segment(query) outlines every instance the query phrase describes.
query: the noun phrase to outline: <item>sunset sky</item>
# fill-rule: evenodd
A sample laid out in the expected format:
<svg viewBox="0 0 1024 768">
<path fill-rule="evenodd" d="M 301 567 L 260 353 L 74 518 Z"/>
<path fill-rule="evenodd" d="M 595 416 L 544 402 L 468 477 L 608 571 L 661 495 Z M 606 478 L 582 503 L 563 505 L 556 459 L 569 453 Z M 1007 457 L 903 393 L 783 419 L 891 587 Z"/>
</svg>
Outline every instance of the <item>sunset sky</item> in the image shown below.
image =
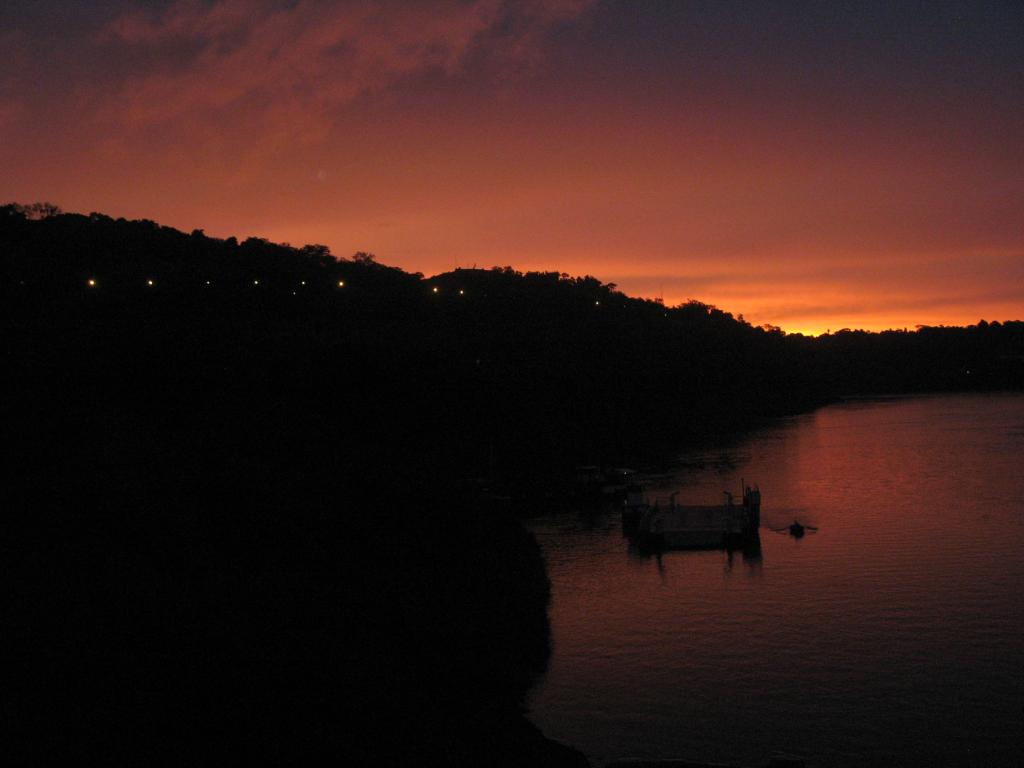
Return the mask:
<svg viewBox="0 0 1024 768">
<path fill-rule="evenodd" d="M 1024 318 L 1024 2 L 668 2 L 560 0 L 425 2 L 206 0 L 4 0 L 0 10 L 0 202 L 48 200 L 67 210 L 151 219 L 189 231 L 328 245 L 337 256 L 370 250 L 383 262 L 427 274 L 476 265 L 591 274 L 633 295 L 706 301 L 756 323 L 813 333 L 847 327 L 875 329 Z"/>
</svg>

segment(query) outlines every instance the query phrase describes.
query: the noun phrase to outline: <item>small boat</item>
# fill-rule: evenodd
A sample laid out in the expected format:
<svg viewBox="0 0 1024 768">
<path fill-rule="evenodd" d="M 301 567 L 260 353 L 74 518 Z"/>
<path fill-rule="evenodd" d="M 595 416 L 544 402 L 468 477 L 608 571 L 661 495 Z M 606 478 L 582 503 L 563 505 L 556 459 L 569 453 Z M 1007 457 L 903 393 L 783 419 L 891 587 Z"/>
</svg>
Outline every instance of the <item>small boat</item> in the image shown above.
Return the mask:
<svg viewBox="0 0 1024 768">
<path fill-rule="evenodd" d="M 778 533 L 787 533 L 795 538 L 802 538 L 807 532 L 816 532 L 818 529 L 814 526 L 802 524 L 798 520 L 794 520 L 792 524 L 777 528 L 770 529 Z"/>
<path fill-rule="evenodd" d="M 637 484 L 636 470 L 621 467 L 612 469 L 603 469 L 594 465 L 577 466 L 573 486 L 573 494 L 581 498 L 600 499 L 622 499 L 627 493 L 630 486 Z"/>
</svg>

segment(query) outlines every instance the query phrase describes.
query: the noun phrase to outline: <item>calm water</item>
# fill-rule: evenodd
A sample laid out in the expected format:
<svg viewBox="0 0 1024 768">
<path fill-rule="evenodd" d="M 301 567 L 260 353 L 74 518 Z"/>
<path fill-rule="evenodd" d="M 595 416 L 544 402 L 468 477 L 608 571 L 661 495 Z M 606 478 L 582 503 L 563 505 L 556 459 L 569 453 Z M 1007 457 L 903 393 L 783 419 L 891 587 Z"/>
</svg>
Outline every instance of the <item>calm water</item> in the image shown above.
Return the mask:
<svg viewBox="0 0 1024 768">
<path fill-rule="evenodd" d="M 763 526 L 783 526 L 795 518 L 819 528 L 800 540 L 762 528 L 760 558 L 717 552 L 668 552 L 660 561 L 630 552 L 615 512 L 550 516 L 531 524 L 545 552 L 553 587 L 551 614 L 554 647 L 550 670 L 531 698 L 531 717 L 547 735 L 582 749 L 597 766 L 618 756 L 673 757 L 762 765 L 774 751 L 805 756 L 810 766 L 911 765 L 1021 765 L 1024 756 L 1024 395 L 953 396 L 846 403 L 778 423 L 726 449 L 681 457 L 688 463 L 649 494 L 662 497 L 679 488 L 681 503 L 718 503 L 723 489 L 738 491 L 741 477 L 761 485 Z"/>
</svg>

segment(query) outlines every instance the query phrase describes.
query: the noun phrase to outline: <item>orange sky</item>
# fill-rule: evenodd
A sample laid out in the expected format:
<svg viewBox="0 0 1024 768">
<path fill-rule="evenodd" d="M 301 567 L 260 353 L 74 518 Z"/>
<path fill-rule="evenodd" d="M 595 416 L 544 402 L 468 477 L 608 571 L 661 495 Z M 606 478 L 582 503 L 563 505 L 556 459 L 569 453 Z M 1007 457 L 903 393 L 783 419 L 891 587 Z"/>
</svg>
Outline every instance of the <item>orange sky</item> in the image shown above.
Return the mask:
<svg viewBox="0 0 1024 768">
<path fill-rule="evenodd" d="M 1024 12 L 1012 3 L 939 3 L 924 11 L 867 2 L 852 10 L 842 4 L 789 5 L 478 0 L 426 3 L 303 0 L 289 5 L 235 0 L 113 0 L 83 9 L 67 0 L 59 17 L 23 1 L 0 13 L 0 44 L 10 62 L 0 81 L 0 202 L 49 200 L 68 210 L 153 219 L 185 230 L 329 245 L 337 255 L 373 251 L 381 261 L 428 274 L 474 264 L 593 274 L 633 295 L 662 296 L 669 305 L 692 298 L 791 332 L 967 323 L 1024 318 Z"/>
</svg>

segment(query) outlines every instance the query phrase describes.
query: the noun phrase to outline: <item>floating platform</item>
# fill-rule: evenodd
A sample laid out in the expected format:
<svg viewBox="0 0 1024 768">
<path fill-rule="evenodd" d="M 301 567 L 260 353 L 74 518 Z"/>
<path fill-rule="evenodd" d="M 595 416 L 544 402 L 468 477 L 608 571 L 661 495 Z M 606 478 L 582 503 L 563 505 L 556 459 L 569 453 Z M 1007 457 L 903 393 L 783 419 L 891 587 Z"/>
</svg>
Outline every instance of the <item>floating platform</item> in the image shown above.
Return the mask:
<svg viewBox="0 0 1024 768">
<path fill-rule="evenodd" d="M 743 486 L 743 504 L 734 503 L 732 495 L 726 491 L 726 503 L 722 505 L 699 506 L 677 505 L 673 493 L 667 506 L 627 503 L 623 513 L 623 529 L 637 540 L 641 547 L 653 550 L 676 549 L 701 549 L 718 548 L 740 545 L 756 537 L 760 523 L 760 493 L 759 488 Z"/>
</svg>

